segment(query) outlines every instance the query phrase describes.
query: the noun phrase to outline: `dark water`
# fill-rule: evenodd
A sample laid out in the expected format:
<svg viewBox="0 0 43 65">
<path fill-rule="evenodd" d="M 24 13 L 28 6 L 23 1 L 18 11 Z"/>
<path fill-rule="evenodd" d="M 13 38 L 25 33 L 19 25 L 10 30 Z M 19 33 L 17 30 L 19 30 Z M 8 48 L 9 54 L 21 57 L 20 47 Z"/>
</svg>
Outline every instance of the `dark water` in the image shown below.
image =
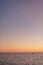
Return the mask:
<svg viewBox="0 0 43 65">
<path fill-rule="evenodd" d="M 43 65 L 43 53 L 33 53 L 35 54 L 29 53 L 20 53 L 22 54 L 18 53 L 14 54 L 16 53 L 0 53 L 0 65 Z"/>
</svg>

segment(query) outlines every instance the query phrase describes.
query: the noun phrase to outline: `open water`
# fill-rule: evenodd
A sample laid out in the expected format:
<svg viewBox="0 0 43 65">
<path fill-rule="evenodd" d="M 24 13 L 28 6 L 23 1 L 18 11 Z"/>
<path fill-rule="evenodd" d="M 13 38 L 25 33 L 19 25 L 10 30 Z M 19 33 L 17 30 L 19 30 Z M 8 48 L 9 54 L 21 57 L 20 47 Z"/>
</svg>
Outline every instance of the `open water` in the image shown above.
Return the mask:
<svg viewBox="0 0 43 65">
<path fill-rule="evenodd" d="M 43 53 L 0 53 L 0 65 L 43 65 Z"/>
</svg>

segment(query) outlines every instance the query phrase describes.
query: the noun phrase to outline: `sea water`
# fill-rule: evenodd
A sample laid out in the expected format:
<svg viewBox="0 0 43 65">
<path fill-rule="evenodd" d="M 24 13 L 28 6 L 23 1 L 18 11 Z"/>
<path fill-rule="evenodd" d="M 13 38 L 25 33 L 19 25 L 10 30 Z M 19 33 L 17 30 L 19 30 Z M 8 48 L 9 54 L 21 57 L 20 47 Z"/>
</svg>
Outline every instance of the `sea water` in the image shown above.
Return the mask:
<svg viewBox="0 0 43 65">
<path fill-rule="evenodd" d="M 0 53 L 0 65 L 43 65 L 43 53 Z"/>
</svg>

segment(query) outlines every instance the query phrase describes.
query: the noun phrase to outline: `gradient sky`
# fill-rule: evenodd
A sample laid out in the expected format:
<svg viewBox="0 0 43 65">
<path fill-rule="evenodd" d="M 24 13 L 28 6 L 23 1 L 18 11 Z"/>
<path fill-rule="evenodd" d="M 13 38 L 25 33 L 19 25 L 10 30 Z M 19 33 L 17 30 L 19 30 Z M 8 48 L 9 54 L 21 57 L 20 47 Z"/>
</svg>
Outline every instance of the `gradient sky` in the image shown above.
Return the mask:
<svg viewBox="0 0 43 65">
<path fill-rule="evenodd" d="M 42 53 L 43 49 L 43 0 L 0 0 L 0 52 L 36 52 L 36 51 L 40 52 L 41 51 Z"/>
</svg>

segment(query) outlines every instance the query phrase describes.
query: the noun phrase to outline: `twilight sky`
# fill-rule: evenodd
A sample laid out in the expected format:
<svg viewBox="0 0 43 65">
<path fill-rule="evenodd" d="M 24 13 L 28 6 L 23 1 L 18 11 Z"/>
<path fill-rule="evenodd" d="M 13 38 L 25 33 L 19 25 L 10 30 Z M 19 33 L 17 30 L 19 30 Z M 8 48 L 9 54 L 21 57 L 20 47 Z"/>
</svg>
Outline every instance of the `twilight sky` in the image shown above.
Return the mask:
<svg viewBox="0 0 43 65">
<path fill-rule="evenodd" d="M 37 52 L 43 51 L 43 0 L 0 0 L 0 52 L 32 52 L 33 51 L 34 52 L 39 51 Z"/>
</svg>

